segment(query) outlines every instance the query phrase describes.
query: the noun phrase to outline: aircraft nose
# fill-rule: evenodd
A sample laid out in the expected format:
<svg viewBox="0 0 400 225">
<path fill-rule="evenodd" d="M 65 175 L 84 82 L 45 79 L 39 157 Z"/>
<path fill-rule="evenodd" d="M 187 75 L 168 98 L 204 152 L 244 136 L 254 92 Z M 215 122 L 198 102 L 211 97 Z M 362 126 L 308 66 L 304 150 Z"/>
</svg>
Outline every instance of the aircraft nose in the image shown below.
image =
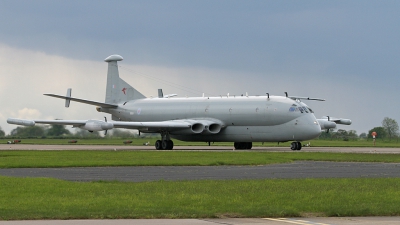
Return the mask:
<svg viewBox="0 0 400 225">
<path fill-rule="evenodd" d="M 304 139 L 308 139 L 308 140 L 316 138 L 320 136 L 321 132 L 321 128 L 316 119 L 315 116 L 306 116 L 308 117 L 303 117 L 304 126 L 305 124 L 304 129 L 305 129 L 303 134 L 305 135 Z"/>
<path fill-rule="evenodd" d="M 311 125 L 312 132 L 317 138 L 321 133 L 321 128 L 316 119 L 315 118 L 315 122 L 314 120 L 312 127 Z"/>
</svg>

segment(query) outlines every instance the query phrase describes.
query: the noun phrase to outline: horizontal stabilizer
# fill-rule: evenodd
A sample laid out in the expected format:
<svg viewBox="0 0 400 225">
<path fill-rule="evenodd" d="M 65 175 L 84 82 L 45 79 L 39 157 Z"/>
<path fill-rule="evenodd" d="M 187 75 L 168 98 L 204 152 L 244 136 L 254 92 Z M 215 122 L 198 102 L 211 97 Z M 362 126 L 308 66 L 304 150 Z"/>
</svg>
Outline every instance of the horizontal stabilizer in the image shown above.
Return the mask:
<svg viewBox="0 0 400 225">
<path fill-rule="evenodd" d="M 57 98 L 73 101 L 82 103 L 91 105 L 98 106 L 105 108 L 116 108 L 119 106 L 115 104 L 104 103 L 88 100 L 76 98 L 68 97 L 69 96 L 64 96 L 53 94 L 44 94 L 44 95 Z"/>
</svg>

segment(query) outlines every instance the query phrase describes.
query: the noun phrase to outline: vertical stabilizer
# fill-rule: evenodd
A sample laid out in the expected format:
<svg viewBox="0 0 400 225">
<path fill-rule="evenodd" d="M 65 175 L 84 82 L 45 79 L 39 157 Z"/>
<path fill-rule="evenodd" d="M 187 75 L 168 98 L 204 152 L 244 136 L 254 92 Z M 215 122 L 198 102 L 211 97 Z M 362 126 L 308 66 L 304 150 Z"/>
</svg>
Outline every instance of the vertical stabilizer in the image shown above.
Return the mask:
<svg viewBox="0 0 400 225">
<path fill-rule="evenodd" d="M 117 62 L 124 59 L 119 55 L 111 55 L 104 60 L 108 63 L 107 83 L 106 92 L 105 103 L 109 103 L 114 104 L 122 103 L 130 100 L 137 99 L 145 98 L 145 96 L 139 92 L 123 80 L 119 78 L 118 66 Z"/>
</svg>

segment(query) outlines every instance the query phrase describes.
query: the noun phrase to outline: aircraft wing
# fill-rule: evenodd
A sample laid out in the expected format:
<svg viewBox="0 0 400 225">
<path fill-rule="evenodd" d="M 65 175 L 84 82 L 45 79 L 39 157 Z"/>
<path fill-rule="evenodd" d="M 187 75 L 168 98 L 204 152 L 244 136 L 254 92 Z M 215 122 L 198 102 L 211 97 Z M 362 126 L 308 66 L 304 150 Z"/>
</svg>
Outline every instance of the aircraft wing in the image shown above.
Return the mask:
<svg viewBox="0 0 400 225">
<path fill-rule="evenodd" d="M 338 118 L 328 116 L 324 116 L 319 120 L 325 120 L 329 121 L 334 122 L 337 124 L 347 125 L 351 125 L 352 121 L 350 119 Z"/>
<path fill-rule="evenodd" d="M 116 128 L 136 129 L 143 132 L 158 132 L 167 131 L 172 133 L 170 134 L 216 134 L 220 132 L 225 126 L 222 122 L 215 120 L 196 120 L 192 119 L 174 120 L 151 122 L 139 122 L 117 121 L 108 121 L 110 122 L 99 120 L 28 120 L 12 118 L 8 118 L 7 123 L 11 124 L 27 126 L 33 126 L 36 124 L 47 124 L 70 125 L 86 130 L 93 131 L 104 131 Z"/>
<path fill-rule="evenodd" d="M 48 124 L 67 125 L 71 125 L 74 127 L 78 127 L 82 129 L 93 131 L 97 131 L 108 130 L 114 128 L 119 128 L 136 129 L 150 132 L 164 130 L 168 131 L 180 129 L 189 129 L 192 125 L 190 122 L 182 120 L 163 121 L 157 122 L 134 122 L 112 121 L 108 122 L 99 120 L 28 120 L 12 118 L 7 119 L 7 123 L 11 124 L 27 126 L 33 126 L 36 124 Z"/>
<path fill-rule="evenodd" d="M 187 122 L 180 120 L 176 120 L 174 121 L 170 121 L 150 122 L 130 122 L 114 121 L 112 122 L 115 128 L 139 129 L 166 129 L 166 130 L 170 129 L 174 129 L 187 128 L 191 127 L 191 124 Z"/>
</svg>

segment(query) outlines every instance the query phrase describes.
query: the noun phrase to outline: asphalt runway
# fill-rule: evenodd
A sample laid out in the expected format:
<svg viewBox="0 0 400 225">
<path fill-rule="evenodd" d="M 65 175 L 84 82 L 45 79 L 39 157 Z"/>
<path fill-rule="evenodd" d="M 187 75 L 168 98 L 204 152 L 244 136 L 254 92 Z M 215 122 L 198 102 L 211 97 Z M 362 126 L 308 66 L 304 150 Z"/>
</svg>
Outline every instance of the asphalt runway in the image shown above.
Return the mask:
<svg viewBox="0 0 400 225">
<path fill-rule="evenodd" d="M 209 179 L 216 180 L 239 179 L 263 179 L 280 178 L 284 179 L 303 178 L 352 178 L 367 177 L 371 178 L 380 177 L 400 177 L 400 163 L 368 163 L 328 162 L 298 161 L 293 163 L 256 166 L 169 166 L 125 167 L 96 167 L 74 168 L 30 168 L 0 169 L 0 175 L 20 177 L 48 177 L 72 181 L 83 181 L 114 180 L 135 182 L 165 180 L 200 180 Z M 139 146 L 119 145 L 115 146 L 109 145 L 49 145 L 1 144 L 0 150 L 110 150 L 119 151 L 123 150 L 142 151 L 155 151 L 153 146 Z M 345 152 L 379 154 L 379 153 L 400 154 L 400 148 L 340 148 L 318 147 L 303 148 L 302 152 Z M 176 151 L 233 151 L 232 147 L 220 146 L 176 146 Z M 251 150 L 240 150 L 244 151 L 287 152 L 293 152 L 289 148 L 283 147 L 257 147 Z"/>
<path fill-rule="evenodd" d="M 18 177 L 48 177 L 72 181 L 84 181 L 113 180 L 133 182 L 155 181 L 162 180 L 172 181 L 185 180 L 223 180 L 236 179 L 240 180 L 245 179 L 274 179 L 278 178 L 283 179 L 308 178 L 363 178 L 400 177 L 400 163 L 362 163 L 330 162 L 298 161 L 292 163 L 255 166 L 149 166 L 127 167 L 93 167 L 71 168 L 22 168 L 0 169 L 0 175 Z"/>
</svg>

